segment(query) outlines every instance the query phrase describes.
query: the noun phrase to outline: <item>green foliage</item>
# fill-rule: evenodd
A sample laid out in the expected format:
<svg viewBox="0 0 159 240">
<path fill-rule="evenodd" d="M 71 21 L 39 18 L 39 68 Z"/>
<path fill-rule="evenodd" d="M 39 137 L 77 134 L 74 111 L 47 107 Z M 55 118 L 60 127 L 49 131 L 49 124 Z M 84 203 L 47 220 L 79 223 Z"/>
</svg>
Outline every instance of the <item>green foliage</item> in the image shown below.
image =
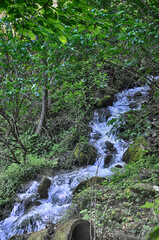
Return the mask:
<svg viewBox="0 0 159 240">
<path fill-rule="evenodd" d="M 140 136 L 151 129 L 151 122 L 148 117 L 149 117 L 149 113 L 146 108 L 146 106 L 145 105 L 145 109 L 137 111 L 131 110 L 126 113 L 125 114 L 120 116 L 118 119 L 114 119 L 110 120 L 107 124 L 109 125 L 113 125 L 111 131 L 111 132 L 116 133 L 118 138 L 129 140 L 135 139 L 135 138 Z"/>
<path fill-rule="evenodd" d="M 128 85 L 131 81 L 143 77 L 148 74 L 158 74 L 157 66 L 159 61 L 158 50 L 158 1 L 123 1 L 86 1 L 82 0 L 58 1 L 58 6 L 52 5 L 52 1 L 37 0 L 33 1 L 17 1 L 5 0 L 0 3 L 1 20 L 0 35 L 1 57 L 0 66 L 1 70 L 0 105 L 0 149 L 2 156 L 0 166 L 3 166 L 1 178 L 3 183 L 1 187 L 2 202 L 6 202 L 22 181 L 31 177 L 38 172 L 55 166 L 57 162 L 40 157 L 44 155 L 52 158 L 62 159 L 63 165 L 67 166 L 67 161 L 70 157 L 73 150 L 78 142 L 87 142 L 89 130 L 88 126 L 94 107 L 96 90 L 108 91 L 116 86 L 117 90 Z M 137 115 L 131 110 L 127 115 L 121 118 L 117 123 L 115 119 L 109 123 L 114 124 L 114 130 L 119 123 L 118 136 L 127 139 L 131 139 L 142 134 L 152 126 L 146 114 L 141 112 Z M 46 125 L 41 136 L 35 134 L 40 114 L 44 90 L 48 95 L 51 105 L 45 117 Z M 125 179 L 130 175 L 135 178 L 138 173 L 136 167 L 144 167 L 140 158 L 137 164 L 126 168 L 125 173 L 118 173 L 112 179 L 113 184 L 120 182 L 124 186 L 129 184 Z M 157 161 L 153 155 L 144 161 L 146 168 Z M 158 104 L 158 88 L 156 87 L 154 97 Z M 155 172 L 151 178 L 151 182 L 158 182 Z M 152 84 L 157 85 L 157 81 L 153 79 Z M 124 195 L 129 196 L 128 192 Z"/>
<path fill-rule="evenodd" d="M 58 162 L 49 160 L 43 157 L 38 158 L 34 155 L 29 155 L 27 160 L 27 164 L 23 164 L 19 165 L 14 163 L 10 164 L 7 168 L 0 176 L 1 185 L 0 188 L 0 205 L 2 205 L 9 201 L 12 197 L 14 197 L 16 191 L 20 186 L 23 183 L 30 180 L 35 178 L 37 175 L 39 173 L 46 170 L 50 170 L 55 168 Z"/>
<path fill-rule="evenodd" d="M 141 208 L 153 209 L 156 214 L 159 214 L 159 199 L 156 199 L 152 202 L 154 203 L 146 202 L 143 206 L 142 204 Z"/>
<path fill-rule="evenodd" d="M 27 147 L 29 152 L 33 154 L 35 154 L 39 156 L 42 155 L 47 155 L 51 150 L 53 145 L 53 141 L 49 138 L 44 135 L 41 136 L 37 134 L 29 135 L 28 132 L 26 137 L 27 139 Z"/>
<path fill-rule="evenodd" d="M 159 240 L 159 226 L 158 226 L 154 228 L 153 231 L 146 236 L 146 240 Z"/>
</svg>

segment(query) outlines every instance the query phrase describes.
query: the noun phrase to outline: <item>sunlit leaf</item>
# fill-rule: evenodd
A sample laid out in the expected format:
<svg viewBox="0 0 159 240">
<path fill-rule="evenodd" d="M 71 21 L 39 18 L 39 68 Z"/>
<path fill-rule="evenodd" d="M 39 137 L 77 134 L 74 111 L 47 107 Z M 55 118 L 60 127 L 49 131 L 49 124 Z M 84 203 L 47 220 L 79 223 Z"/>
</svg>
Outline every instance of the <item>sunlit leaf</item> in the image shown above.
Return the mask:
<svg viewBox="0 0 159 240">
<path fill-rule="evenodd" d="M 60 35 L 59 38 L 60 41 L 64 44 L 66 44 L 67 40 L 67 39 L 64 35 Z"/>
<path fill-rule="evenodd" d="M 146 202 L 145 204 L 140 207 L 143 208 L 149 208 L 147 209 L 152 208 L 154 207 L 154 203 Z"/>
<path fill-rule="evenodd" d="M 56 26 L 59 30 L 64 31 L 65 30 L 64 26 L 60 25 L 62 24 L 57 23 Z"/>
<path fill-rule="evenodd" d="M 35 40 L 36 36 L 31 30 L 28 31 L 28 36 L 32 39 L 30 40 Z"/>
</svg>

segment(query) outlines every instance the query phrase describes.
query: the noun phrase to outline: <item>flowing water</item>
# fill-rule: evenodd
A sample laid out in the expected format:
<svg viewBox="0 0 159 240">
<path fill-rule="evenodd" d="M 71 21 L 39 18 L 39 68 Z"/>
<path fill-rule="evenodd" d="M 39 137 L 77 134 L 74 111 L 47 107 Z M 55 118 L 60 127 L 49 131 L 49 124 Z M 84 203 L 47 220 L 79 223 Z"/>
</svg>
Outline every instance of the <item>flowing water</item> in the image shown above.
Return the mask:
<svg viewBox="0 0 159 240">
<path fill-rule="evenodd" d="M 123 167 L 122 157 L 128 146 L 128 144 L 123 140 L 117 140 L 115 134 L 109 134 L 113 125 L 107 125 L 107 122 L 130 110 L 130 103 L 132 109 L 140 108 L 142 103 L 146 100 L 148 87 L 136 87 L 136 88 L 125 90 L 116 95 L 116 100 L 113 104 L 113 106 L 109 106 L 108 108 L 98 109 L 94 112 L 94 116 L 90 124 L 92 131 L 90 135 L 90 144 L 94 146 L 97 150 L 98 156 L 94 165 L 81 168 L 77 170 L 61 173 L 60 172 L 50 179 L 51 181 L 51 185 L 49 189 L 49 195 L 47 199 L 37 199 L 37 190 L 40 183 L 36 181 L 31 182 L 28 190 L 24 193 L 18 194 L 19 201 L 15 203 L 14 207 L 9 217 L 0 222 L 0 240 L 6 240 L 16 234 L 21 234 L 44 229 L 49 221 L 55 223 L 60 220 L 71 203 L 72 193 L 73 189 L 83 180 L 96 176 L 106 177 L 112 175 L 111 168 L 119 164 Z M 109 164 L 105 164 L 105 158 L 109 155 L 111 159 Z M 140 96 L 134 96 L 136 92 L 141 92 Z M 109 146 L 112 142 L 111 149 Z"/>
</svg>

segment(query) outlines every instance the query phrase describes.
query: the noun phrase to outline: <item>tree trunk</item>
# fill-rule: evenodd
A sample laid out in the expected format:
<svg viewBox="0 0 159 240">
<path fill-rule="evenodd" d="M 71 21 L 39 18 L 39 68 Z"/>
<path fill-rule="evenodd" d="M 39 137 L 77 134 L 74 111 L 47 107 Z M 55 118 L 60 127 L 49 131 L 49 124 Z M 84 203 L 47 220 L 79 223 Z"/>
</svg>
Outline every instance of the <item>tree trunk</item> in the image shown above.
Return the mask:
<svg viewBox="0 0 159 240">
<path fill-rule="evenodd" d="M 42 109 L 40 118 L 38 126 L 36 132 L 37 134 L 41 134 L 43 130 L 47 129 L 46 128 L 46 124 L 48 113 L 48 91 L 45 87 L 43 90 L 42 103 Z"/>
</svg>

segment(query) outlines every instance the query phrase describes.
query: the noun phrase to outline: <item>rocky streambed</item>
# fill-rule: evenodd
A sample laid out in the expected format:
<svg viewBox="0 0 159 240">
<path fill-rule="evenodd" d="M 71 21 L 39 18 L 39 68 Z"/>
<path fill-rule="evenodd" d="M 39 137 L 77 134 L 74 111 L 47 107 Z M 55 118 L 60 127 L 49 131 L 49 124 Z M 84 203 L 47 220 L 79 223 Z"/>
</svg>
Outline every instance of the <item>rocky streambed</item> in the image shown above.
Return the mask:
<svg viewBox="0 0 159 240">
<path fill-rule="evenodd" d="M 74 190 L 81 182 L 96 176 L 105 178 L 113 174 L 111 170 L 114 167 L 123 167 L 124 163 L 122 160 L 123 156 L 129 145 L 128 141 L 121 140 L 117 140 L 115 134 L 111 133 L 112 125 L 108 124 L 107 123 L 119 117 L 120 114 L 123 114 L 131 109 L 139 109 L 144 101 L 146 101 L 148 87 L 138 87 L 131 89 L 125 90 L 116 95 L 116 100 L 113 105 L 106 108 L 97 109 L 94 113 L 94 117 L 90 123 L 92 130 L 90 136 L 90 145 L 97 150 L 97 156 L 93 165 L 89 165 L 85 167 L 82 167 L 73 171 L 64 172 L 59 172 L 54 176 L 50 176 L 44 179 L 42 184 L 41 181 L 35 181 L 31 182 L 26 192 L 20 193 L 18 195 L 18 200 L 15 204 L 11 213 L 10 216 L 0 222 L 0 238 L 1 240 L 13 239 L 21 239 L 20 237 L 11 237 L 18 234 L 25 234 L 31 232 L 39 231 L 45 229 L 50 224 L 55 224 L 60 221 L 71 204 L 72 200 L 72 194 Z M 25 238 L 28 239 L 35 239 L 30 237 L 31 235 L 26 235 L 31 238 Z M 49 230 L 53 233 L 55 230 Z"/>
</svg>

